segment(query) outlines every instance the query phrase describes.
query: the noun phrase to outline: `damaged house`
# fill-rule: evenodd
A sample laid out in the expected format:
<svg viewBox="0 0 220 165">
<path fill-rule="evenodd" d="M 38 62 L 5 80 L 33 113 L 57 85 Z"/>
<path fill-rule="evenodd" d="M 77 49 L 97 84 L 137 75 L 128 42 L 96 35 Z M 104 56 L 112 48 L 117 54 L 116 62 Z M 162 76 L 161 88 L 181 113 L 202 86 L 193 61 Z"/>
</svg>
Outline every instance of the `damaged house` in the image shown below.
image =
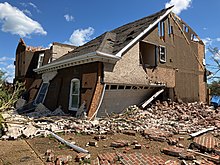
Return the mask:
<svg viewBox="0 0 220 165">
<path fill-rule="evenodd" d="M 33 69 L 37 74 L 42 76 L 42 84 L 34 102 L 42 103 L 52 111 L 61 105 L 63 111 L 69 113 L 75 113 L 82 108 L 86 111 L 89 118 L 98 117 L 113 113 L 120 113 L 122 110 L 130 105 L 140 105 L 156 93 L 164 91 L 161 97 L 168 98 L 172 100 L 180 99 L 185 102 L 206 101 L 206 85 L 205 66 L 203 65 L 204 55 L 204 44 L 195 32 L 182 20 L 172 12 L 172 6 L 149 16 L 122 26 L 101 35 L 96 38 L 53 61 L 48 64 Z"/>
<path fill-rule="evenodd" d="M 28 98 L 24 98 L 29 102 L 30 102 L 34 100 L 38 92 L 42 82 L 42 77 L 35 72 L 33 70 L 49 63 L 53 61 L 76 48 L 75 46 L 54 42 L 50 48 L 35 47 L 29 46 L 26 45 L 23 39 L 20 39 L 20 40 L 16 49 L 16 60 L 14 64 L 15 64 L 15 77 L 14 81 L 23 82 L 25 86 L 26 92 L 27 90 L 29 94 Z"/>
</svg>

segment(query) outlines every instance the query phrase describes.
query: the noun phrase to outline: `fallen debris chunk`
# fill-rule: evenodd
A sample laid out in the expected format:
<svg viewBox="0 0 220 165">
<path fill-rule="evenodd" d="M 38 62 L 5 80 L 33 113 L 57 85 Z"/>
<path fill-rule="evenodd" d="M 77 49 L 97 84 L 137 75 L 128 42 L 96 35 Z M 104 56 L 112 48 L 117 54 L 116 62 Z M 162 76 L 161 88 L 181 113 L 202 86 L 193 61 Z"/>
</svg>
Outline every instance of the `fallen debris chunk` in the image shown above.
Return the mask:
<svg viewBox="0 0 220 165">
<path fill-rule="evenodd" d="M 141 149 L 141 144 L 135 144 L 134 149 Z"/>
<path fill-rule="evenodd" d="M 158 96 L 163 92 L 164 92 L 164 89 L 162 89 L 158 91 L 152 96 L 150 97 L 152 98 L 150 98 L 141 105 L 142 108 L 144 108 L 150 103 Z"/>
<path fill-rule="evenodd" d="M 90 154 L 82 153 L 78 153 L 76 156 L 75 160 L 77 161 L 75 162 L 78 162 L 88 159 L 86 160 L 90 159 Z"/>
<path fill-rule="evenodd" d="M 173 156 L 179 157 L 182 152 L 184 152 L 184 149 L 173 146 L 171 147 L 163 148 L 161 152 L 163 152 L 165 154 Z"/>
<path fill-rule="evenodd" d="M 110 145 L 110 147 L 121 148 L 119 147 L 124 147 L 129 145 L 129 142 L 124 140 L 119 140 L 112 142 Z"/>
<path fill-rule="evenodd" d="M 56 165 L 66 165 L 70 162 L 72 162 L 72 156 L 70 155 L 66 156 L 64 155 L 61 155 L 57 156 L 57 158 L 55 162 Z"/>
<path fill-rule="evenodd" d="M 71 142 L 68 142 L 57 135 L 50 131 L 47 132 L 58 140 L 70 147 L 77 151 L 77 152 L 88 153 L 90 152 L 82 148 L 70 143 Z"/>
<path fill-rule="evenodd" d="M 178 139 L 173 137 L 169 137 L 168 140 L 168 144 L 171 145 L 176 145 L 178 143 Z"/>
<path fill-rule="evenodd" d="M 215 151 L 216 148 L 217 150 L 217 147 L 220 142 L 220 140 L 219 140 L 212 135 L 201 135 L 203 136 L 196 137 L 194 138 L 193 143 L 198 149 L 209 152 Z"/>
<path fill-rule="evenodd" d="M 166 165 L 180 165 L 179 162 L 173 160 L 169 160 L 164 163 Z"/>
<path fill-rule="evenodd" d="M 126 130 L 121 132 L 123 133 L 123 134 L 135 136 L 136 134 L 136 132 L 132 130 Z"/>
<path fill-rule="evenodd" d="M 194 151 L 190 149 L 186 150 L 195 154 L 203 157 L 208 159 L 209 160 L 210 160 L 216 163 L 220 163 L 220 156 L 212 156 L 205 154 Z"/>
<path fill-rule="evenodd" d="M 91 146 L 97 146 L 97 142 L 95 141 L 89 141 L 88 145 Z"/>
<path fill-rule="evenodd" d="M 211 128 L 204 129 L 194 133 L 190 134 L 191 137 L 195 137 L 200 135 L 209 131 L 212 131 L 216 128 L 214 127 L 209 127 Z"/>
</svg>

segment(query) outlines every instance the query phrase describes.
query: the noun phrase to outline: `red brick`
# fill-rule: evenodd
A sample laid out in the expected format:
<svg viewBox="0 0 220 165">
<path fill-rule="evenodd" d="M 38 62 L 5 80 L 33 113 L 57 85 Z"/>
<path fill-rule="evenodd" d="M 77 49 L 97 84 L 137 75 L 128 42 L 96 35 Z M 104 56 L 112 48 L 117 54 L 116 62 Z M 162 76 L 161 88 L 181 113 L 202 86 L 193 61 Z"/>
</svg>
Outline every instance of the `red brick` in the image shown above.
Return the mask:
<svg viewBox="0 0 220 165">
<path fill-rule="evenodd" d="M 201 135 L 203 136 L 196 137 L 194 138 L 193 143 L 195 146 L 201 150 L 208 151 L 214 151 L 216 147 L 220 141 L 212 135 Z"/>
<path fill-rule="evenodd" d="M 180 153 L 181 153 L 185 150 L 184 149 L 172 146 L 172 147 L 163 148 L 162 151 L 164 153 L 168 155 L 179 157 Z"/>
</svg>

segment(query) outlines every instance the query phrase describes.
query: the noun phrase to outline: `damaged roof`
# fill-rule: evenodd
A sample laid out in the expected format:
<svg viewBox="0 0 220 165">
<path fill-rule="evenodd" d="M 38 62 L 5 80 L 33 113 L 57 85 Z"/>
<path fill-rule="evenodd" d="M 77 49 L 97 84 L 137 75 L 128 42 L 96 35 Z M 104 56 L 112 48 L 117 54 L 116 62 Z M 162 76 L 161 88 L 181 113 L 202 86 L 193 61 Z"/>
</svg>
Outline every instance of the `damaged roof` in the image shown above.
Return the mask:
<svg viewBox="0 0 220 165">
<path fill-rule="evenodd" d="M 106 32 L 96 38 L 85 44 L 76 48 L 76 49 L 69 53 L 56 60 L 57 61 L 65 60 L 74 57 L 93 52 L 98 51 L 109 54 L 114 55 L 115 55 L 122 49 L 127 45 L 141 33 L 152 24 L 168 11 L 168 10 L 172 8 L 172 6 L 170 7 L 162 10 L 156 13 L 151 15 L 119 27 L 109 32 Z"/>
<path fill-rule="evenodd" d="M 102 61 L 112 63 L 114 63 L 118 61 L 126 50 L 127 50 L 136 43 L 146 34 L 153 28 L 162 20 L 167 17 L 172 10 L 173 6 L 162 10 L 154 14 L 124 25 L 117 28 L 111 31 L 105 33 L 90 41 L 83 45 L 78 47 L 72 51 L 52 62 L 48 64 L 34 70 L 39 73 L 47 72 L 72 66 L 97 61 Z"/>
</svg>

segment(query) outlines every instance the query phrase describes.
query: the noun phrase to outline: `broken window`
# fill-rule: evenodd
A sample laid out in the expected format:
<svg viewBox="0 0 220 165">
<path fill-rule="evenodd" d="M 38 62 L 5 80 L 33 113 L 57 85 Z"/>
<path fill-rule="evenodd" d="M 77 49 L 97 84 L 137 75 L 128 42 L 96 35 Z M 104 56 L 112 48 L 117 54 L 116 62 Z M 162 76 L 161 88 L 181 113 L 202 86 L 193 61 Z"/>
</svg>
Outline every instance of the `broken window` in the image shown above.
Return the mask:
<svg viewBox="0 0 220 165">
<path fill-rule="evenodd" d="M 159 49 L 160 58 L 160 62 L 166 62 L 166 50 L 164 46 L 160 46 Z"/>
<path fill-rule="evenodd" d="M 188 25 L 187 27 L 184 23 L 183 25 L 183 31 L 188 33 L 189 31 Z"/>
<path fill-rule="evenodd" d="M 37 96 L 35 100 L 35 104 L 43 103 L 48 89 L 49 83 L 42 83 L 42 84 L 39 91 Z"/>
<path fill-rule="evenodd" d="M 163 25 L 165 25 L 163 21 L 162 21 L 158 23 L 158 34 L 160 38 L 164 40 L 165 38 L 165 26 Z"/>
<path fill-rule="evenodd" d="M 38 64 L 37 68 L 41 67 L 43 65 L 44 53 L 41 53 L 40 55 L 39 53 Z"/>
<path fill-rule="evenodd" d="M 77 111 L 78 107 L 79 109 L 79 105 L 80 89 L 80 80 L 78 79 L 73 79 L 71 80 L 70 95 L 69 106 L 69 110 L 76 111 Z"/>
<path fill-rule="evenodd" d="M 173 33 L 173 27 L 170 22 L 170 19 L 168 17 L 168 35 L 174 34 Z"/>
<path fill-rule="evenodd" d="M 157 46 L 153 44 L 145 42 L 141 41 L 143 42 L 140 42 L 140 64 L 144 65 L 142 66 L 145 67 L 153 67 L 157 66 Z"/>
</svg>

